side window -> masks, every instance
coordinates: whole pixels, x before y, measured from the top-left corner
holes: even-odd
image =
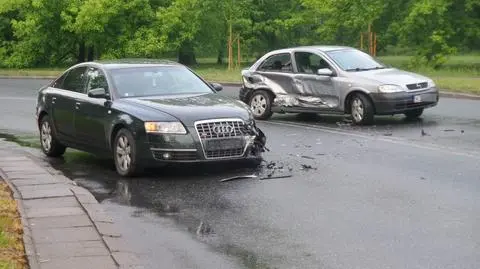
[[[281,72],[293,72],[291,57],[292,56],[288,53],[281,53],[283,54],[278,54],[270,57],[265,60],[261,65],[259,68],[260,71]]]
[[[90,90],[98,88],[102,88],[106,90],[107,93],[109,91],[108,87],[108,83],[106,79],[105,74],[100,69],[91,67],[87,71],[87,76],[88,80],[87,85],[87,92]]]
[[[79,68],[72,69],[68,74],[65,79],[63,83],[62,88],[63,89],[76,92],[83,93],[85,88],[86,78],[85,73],[86,67],[77,67]]]
[[[55,88],[62,89],[63,83],[65,79],[68,74],[68,73],[69,72],[65,73],[60,77],[56,79],[56,80],[52,82],[51,87]]]
[[[327,68],[331,69],[330,65],[320,56],[316,54],[307,52],[294,52],[297,69],[299,73],[316,74],[318,70],[318,69],[322,69]]]

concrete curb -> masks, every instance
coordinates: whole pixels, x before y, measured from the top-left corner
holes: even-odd
[[[440,96],[442,97],[460,99],[476,100],[480,100],[480,95],[471,94],[465,93],[459,93],[440,90]],[[1,76],[0,74],[0,79],[54,79],[57,77],[53,76]],[[240,83],[230,82],[212,81],[210,82],[222,84],[223,86],[234,87],[240,87],[243,85]]]
[[[13,192],[13,197],[17,204],[20,216],[23,229],[23,240],[25,252],[29,266],[30,269],[40,269],[39,261],[36,254],[37,252],[33,243],[32,233],[28,221],[26,217],[26,213],[25,209],[21,195],[17,189],[12,183],[8,177],[0,167],[0,176],[7,184]]]
[[[86,189],[81,187],[40,159],[32,153],[20,146],[15,144],[15,153],[17,148],[21,150],[19,156],[24,161],[30,161],[38,166],[55,179],[55,183],[64,185],[61,187],[68,189],[71,194],[67,197],[72,197],[76,200],[81,211],[85,212],[91,224],[98,235],[99,240],[106,248],[112,261],[116,268],[142,268],[142,262],[135,255],[133,250],[123,241],[121,233],[117,229],[111,217],[106,213],[93,195]],[[28,215],[24,203],[24,198],[13,182],[8,174],[4,171],[5,167],[0,167],[0,177],[4,179],[12,190],[14,194],[14,198],[17,202],[22,221],[24,232],[23,238],[24,242],[26,255],[31,269],[40,269],[41,265],[35,243],[32,233],[31,226],[28,220]],[[22,179],[30,180],[34,174],[26,172],[26,175]],[[14,145],[14,143],[0,140],[0,144],[4,143]],[[84,264],[85,268],[90,268],[90,265]],[[11,170],[7,173],[18,173]],[[37,186],[42,186],[42,184],[38,184]]]

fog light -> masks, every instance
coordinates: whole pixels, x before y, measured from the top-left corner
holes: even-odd
[[[170,159],[172,157],[171,154],[172,153],[163,153],[162,157],[164,158],[162,159]]]

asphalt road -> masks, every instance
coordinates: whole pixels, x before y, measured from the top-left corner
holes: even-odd
[[[296,115],[276,115],[272,121],[258,123],[267,136],[270,151],[264,155],[270,166],[258,169],[242,165],[176,167],[151,171],[144,177],[127,181],[116,176],[111,163],[85,154],[68,155],[64,160],[50,161],[55,167],[80,184],[90,189],[120,225],[129,243],[135,246],[149,268],[157,268],[161,265],[167,268],[351,268],[480,268],[480,111],[478,101],[441,99],[439,106],[427,111],[420,122],[405,122],[401,116],[378,118],[375,127],[352,127],[340,117],[300,117]],[[35,89],[46,82],[33,80],[0,80],[0,128],[14,133],[31,133],[36,131],[33,119]],[[219,180],[232,176],[252,173],[271,174],[271,178],[242,179],[224,182]],[[223,94],[236,96],[236,89],[226,88]],[[421,135],[422,128],[427,135]]]

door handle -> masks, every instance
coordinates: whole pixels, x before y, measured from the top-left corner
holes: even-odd
[[[57,97],[52,97],[52,102],[51,100],[52,104],[55,104],[56,98]]]
[[[75,108],[78,110],[80,107],[81,103],[80,102],[76,102],[75,104]]]

